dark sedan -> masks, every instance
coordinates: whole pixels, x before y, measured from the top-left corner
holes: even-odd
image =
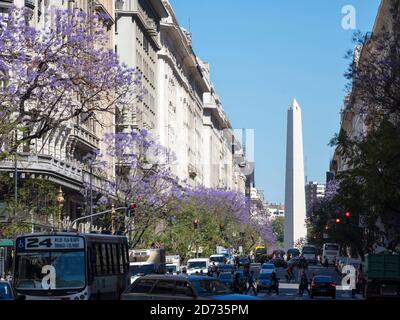
[[[281,268],[279,267],[285,268],[287,267],[287,263],[284,259],[283,257],[277,257],[269,261],[269,263],[273,263],[274,264],[276,268]]]
[[[222,282],[214,278],[202,276],[188,276],[166,275],[149,275],[137,279],[121,296],[121,300],[261,300],[255,297],[237,294],[233,294],[231,290],[225,286]]]
[[[336,299],[336,284],[333,280],[331,276],[315,276],[312,281],[311,286],[310,293],[310,297],[313,298],[316,296],[325,296],[332,297],[332,299]]]
[[[269,288],[271,284],[271,279],[270,281],[271,274],[269,273],[261,273],[257,281],[257,291],[260,292],[260,291],[269,289]]]

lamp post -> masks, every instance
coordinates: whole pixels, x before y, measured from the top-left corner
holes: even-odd
[[[62,212],[62,208],[64,204],[65,200],[63,194],[63,192],[61,186],[60,187],[57,195],[58,211],[59,209],[58,216],[58,228],[61,232],[61,224]]]
[[[94,165],[90,164],[90,198],[90,225],[89,232],[91,232],[93,224],[93,190],[92,182],[93,170],[93,166]]]

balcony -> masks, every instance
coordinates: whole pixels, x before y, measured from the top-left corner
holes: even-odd
[[[95,149],[99,149],[99,147],[100,139],[93,133],[86,129],[82,126],[79,125],[75,125],[73,130],[71,134],[71,138],[74,138],[79,142],[86,146],[87,148],[97,150]]]

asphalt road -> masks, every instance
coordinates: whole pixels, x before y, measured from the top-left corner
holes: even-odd
[[[277,268],[277,275],[280,280],[279,283],[279,296],[274,293],[270,295],[263,291],[258,294],[259,297],[265,300],[332,300],[332,297],[314,297],[314,299],[310,298],[306,291],[303,296],[299,296],[298,292],[300,273],[299,269],[295,269],[295,273],[296,279],[289,284],[286,280],[286,269],[282,268]],[[331,276],[337,285],[336,298],[338,300],[361,300],[363,299],[362,295],[358,295],[354,298],[352,298],[350,290],[347,290],[342,287],[342,281],[341,277],[337,272],[334,267],[326,267],[319,265],[314,266],[310,266],[306,272],[309,279],[311,279],[313,275],[327,275]]]

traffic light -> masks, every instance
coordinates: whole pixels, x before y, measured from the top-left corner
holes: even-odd
[[[346,219],[346,223],[350,223],[351,213],[350,212],[346,212],[345,215]]]
[[[197,219],[196,218],[193,222],[194,229],[198,229],[200,221]]]
[[[126,206],[126,215],[129,217],[133,216],[135,212],[136,206],[136,204],[132,202],[131,204],[130,202],[130,204]]]

